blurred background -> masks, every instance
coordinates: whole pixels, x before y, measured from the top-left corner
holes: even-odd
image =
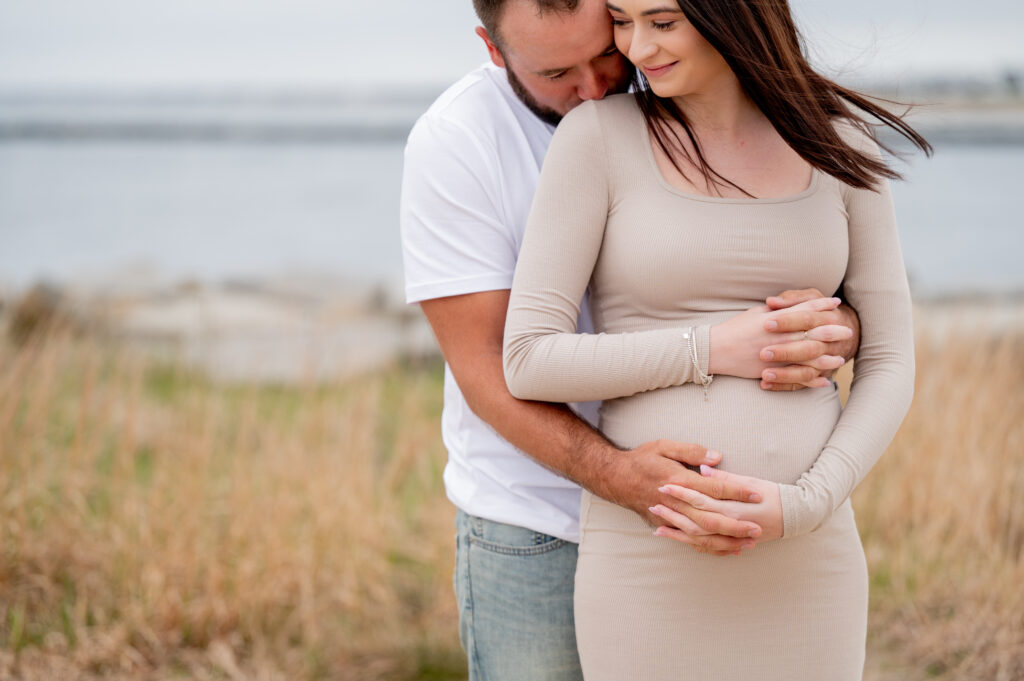
[[[434,342],[417,309],[403,305],[398,210],[403,143],[411,125],[445,87],[485,59],[470,2],[381,3],[317,0],[93,0],[6,0],[0,15],[0,324],[0,604],[0,678],[464,678],[450,587],[452,513],[441,488],[440,369]],[[910,120],[937,148],[933,159],[909,156],[894,190],[905,258],[918,310],[918,401],[890,454],[858,492],[858,513],[873,575],[870,678],[1024,678],[1023,516],[1011,501],[1024,495],[1023,379],[1024,231],[1016,198],[1024,168],[1024,10],[1019,2],[791,0],[815,63],[845,84],[919,105]]]

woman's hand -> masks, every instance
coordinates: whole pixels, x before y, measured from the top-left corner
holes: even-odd
[[[806,386],[805,382],[818,376],[829,376],[833,371],[819,371],[814,362],[825,354],[848,361],[854,358],[859,347],[860,327],[859,318],[855,310],[845,303],[832,311],[816,312],[805,312],[791,311],[795,306],[823,296],[817,289],[789,290],[767,299],[766,304],[773,310],[787,310],[786,314],[777,316],[767,321],[766,328],[776,333],[780,339],[812,328],[817,325],[826,324],[843,326],[851,330],[851,334],[831,340],[818,339],[809,333],[807,338],[792,342],[780,341],[761,350],[760,357],[765,362],[774,362],[780,365],[764,371],[761,377],[761,389],[776,391],[798,390]]]
[[[700,526],[701,515],[720,514],[736,520],[754,522],[762,528],[760,537],[746,541],[742,548],[728,555],[740,555],[742,550],[753,548],[755,544],[780,538],[783,533],[783,518],[780,492],[778,484],[756,478],[728,473],[702,464],[701,472],[704,477],[716,479],[722,483],[741,484],[760,493],[762,499],[758,504],[715,499],[689,488],[671,484],[660,487],[659,491],[687,504],[688,510],[681,513],[660,504],[649,510],[667,523],[655,529],[655,535],[669,538],[688,544],[703,553],[714,553],[702,549],[700,538],[708,532]]]
[[[825,387],[831,384],[828,375],[845,363],[844,357],[828,354],[830,343],[850,338],[854,330],[836,323],[841,318],[835,311],[840,304],[840,299],[817,296],[783,309],[773,309],[767,305],[749,309],[722,323],[711,327],[711,352],[709,360],[709,373],[762,380],[762,387],[771,388],[773,384],[790,385],[789,389],[804,387]],[[779,357],[798,357],[786,362],[773,361],[768,358],[777,353]],[[770,347],[771,355],[764,351]]]

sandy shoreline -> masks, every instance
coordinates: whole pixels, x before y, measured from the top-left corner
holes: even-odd
[[[438,346],[418,306],[403,303],[400,292],[380,286],[320,278],[284,277],[263,280],[165,285],[84,286],[48,289],[49,305],[60,306],[75,324],[111,344],[122,344],[199,370],[218,380],[232,382],[314,382],[342,380],[387,366],[399,360],[439,356]],[[915,304],[915,322],[919,338],[937,339],[969,337],[983,332],[1024,334],[1024,296],[1007,296],[946,300],[924,300]],[[16,316],[17,300],[9,291],[0,305],[5,326]]]
[[[201,370],[216,380],[295,383],[340,380],[379,369],[401,359],[437,355],[436,341],[418,308],[399,301],[396,293],[384,287],[337,280],[285,278],[256,281],[213,283],[185,283],[163,287],[131,286],[120,288],[70,287],[37,287],[33,290],[44,298],[43,307],[59,307],[72,325],[110,344],[120,344]],[[2,307],[8,325],[17,315],[18,304],[12,300]]]

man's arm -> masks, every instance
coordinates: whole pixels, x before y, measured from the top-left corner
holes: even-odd
[[[734,553],[749,545],[762,532],[756,524],[697,509],[657,490],[667,484],[692,487],[708,497],[754,503],[761,498],[746,485],[700,475],[682,465],[718,464],[721,456],[698,445],[659,440],[628,451],[617,448],[569,410],[567,406],[517,400],[508,392],[502,368],[502,341],[509,294],[508,289],[426,300],[420,304],[436,335],[444,355],[471,410],[507,440],[542,464],[604,498],[640,514],[654,526],[663,522],[648,510],[661,504],[688,518],[702,533],[690,542],[700,551],[718,554]]]

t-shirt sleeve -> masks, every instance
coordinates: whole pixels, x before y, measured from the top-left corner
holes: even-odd
[[[514,232],[505,223],[497,151],[470,130],[451,121],[424,117],[414,126],[405,148],[400,213],[406,297],[409,303],[446,296],[510,288],[514,271],[516,247]]]
[[[589,101],[574,109],[558,126],[543,166],[538,188],[527,226],[511,293],[505,332],[504,369],[509,389],[517,398],[560,402],[611,399],[692,381],[695,374],[685,327],[614,334],[575,334],[580,301],[589,283],[601,246],[609,208],[607,163],[597,105]],[[697,355],[707,372],[709,326],[696,329]]]
[[[830,439],[814,464],[794,485],[781,485],[785,537],[799,536],[820,527],[849,496],[888,446],[902,422],[912,400],[915,373],[911,298],[900,246],[889,183],[881,180],[876,191],[856,189],[843,185],[848,216],[849,258],[844,283],[846,299],[857,311],[861,322],[861,341],[854,365],[854,377],[850,396]],[[877,146],[869,142],[871,152],[877,154]]]

